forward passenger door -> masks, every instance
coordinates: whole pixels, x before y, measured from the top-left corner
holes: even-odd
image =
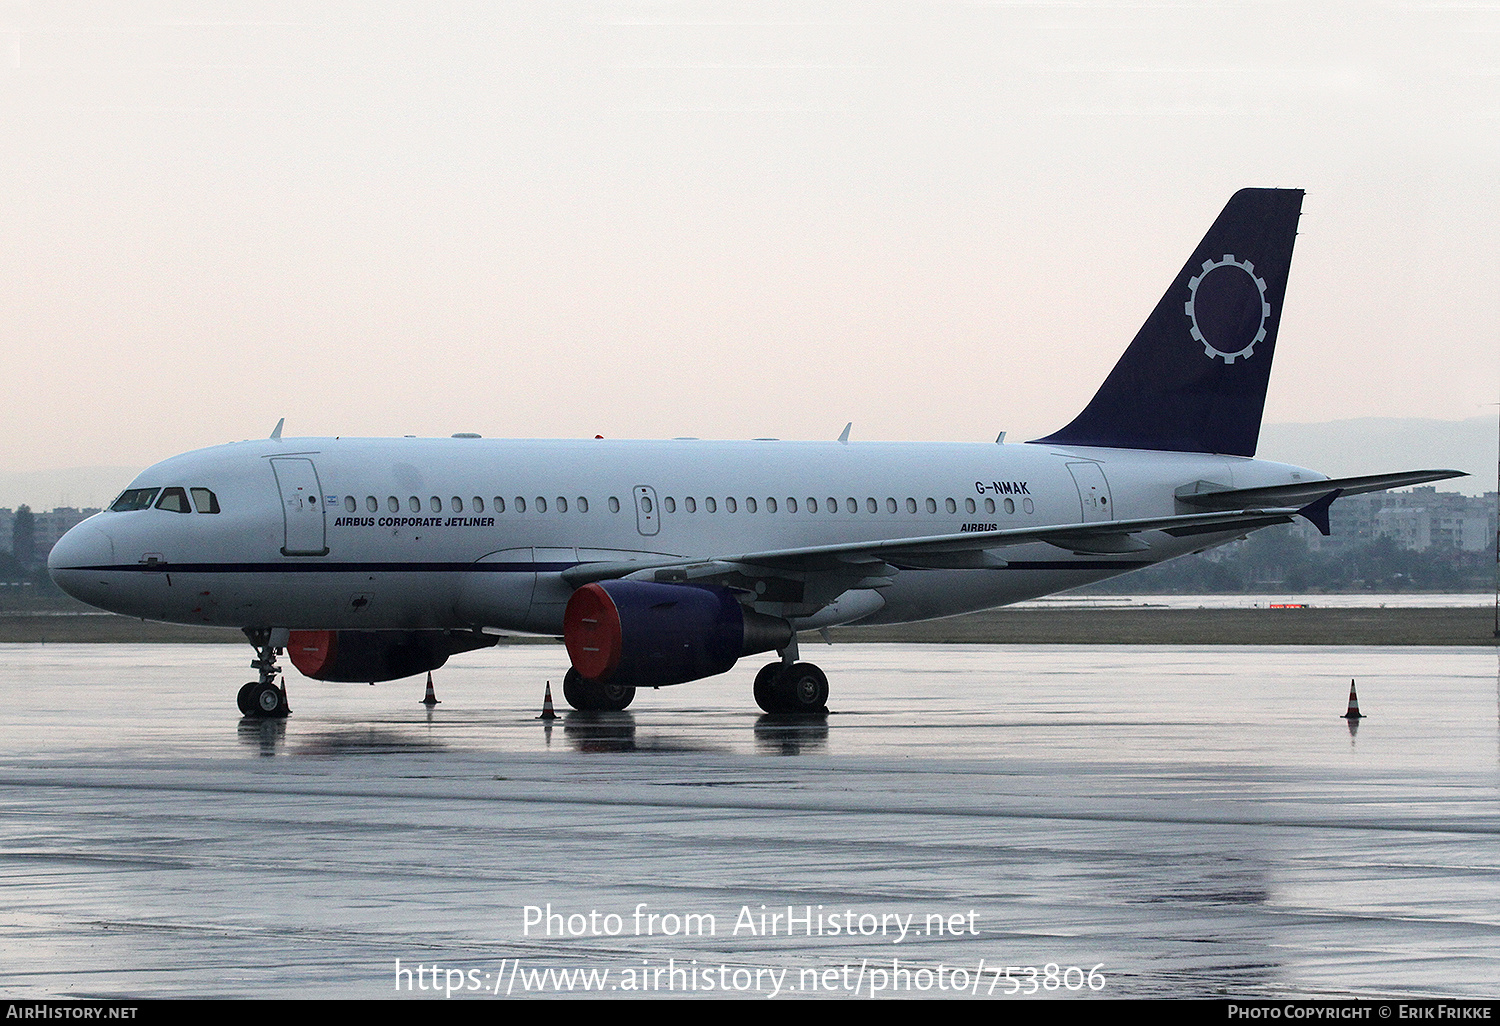
[[[329,552],[326,542],[326,523],[320,485],[313,462],[306,458],[272,458],[270,462],[277,482],[284,519],[284,544],[281,550],[282,555],[323,556]]]

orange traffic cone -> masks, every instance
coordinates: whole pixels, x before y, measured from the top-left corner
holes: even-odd
[[[1355,686],[1355,681],[1351,678],[1351,684],[1348,707],[1347,711],[1343,718],[1350,720],[1364,718],[1362,713],[1359,711],[1358,702]]]
[[[432,676],[430,670],[427,675],[426,688],[425,696],[421,703],[431,707],[440,703],[435,694]]]
[[[547,681],[542,712],[537,718],[541,720],[552,720],[558,718],[554,710],[553,700],[550,688],[550,681]]]

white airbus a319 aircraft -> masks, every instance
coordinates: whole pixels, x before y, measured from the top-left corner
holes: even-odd
[[[49,571],[62,590],[100,608],[150,620],[241,627],[255,648],[259,678],[240,689],[240,709],[248,716],[286,715],[286,689],[275,682],[282,651],[303,674],[320,680],[370,682],[416,675],[513,631],[563,637],[569,658],[564,697],[579,710],[623,710],[639,688],[683,683],[727,672],[743,655],[778,653],[754,678],[754,699],[769,713],[825,713],[829,683],[815,664],[799,661],[797,634],[838,625],[906,623],[995,607],[1104,579],[1303,517],[1328,533],[1328,508],[1337,497],[1463,475],[1443,469],[1334,480],[1309,470],[1253,459],[1303,193],[1298,190],[1246,190],[1233,196],[1086,409],[1071,423],[1045,438],[1018,444],[892,443],[828,442],[555,440],[280,438],[235,443],[178,455],[146,469],[108,509],[72,529],[50,552]]]

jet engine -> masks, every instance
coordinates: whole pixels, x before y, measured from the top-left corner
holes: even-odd
[[[564,613],[564,639],[573,667],[587,681],[639,687],[665,686],[694,680],[727,672],[741,656],[785,647],[795,635],[789,622],[744,608],[731,591],[720,588],[623,580],[613,580],[583,585],[572,594]]]
[[[320,680],[342,682],[372,682],[398,679],[440,668],[452,654],[495,645],[497,638],[469,632],[427,631],[364,631],[340,630],[297,631],[290,631],[287,653],[294,666],[307,677]]]

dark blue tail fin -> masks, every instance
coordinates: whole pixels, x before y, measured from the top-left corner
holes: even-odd
[[[1301,190],[1244,189],[1233,196],[1085,410],[1066,427],[1038,441],[1082,445],[1254,456],[1303,194]]]

